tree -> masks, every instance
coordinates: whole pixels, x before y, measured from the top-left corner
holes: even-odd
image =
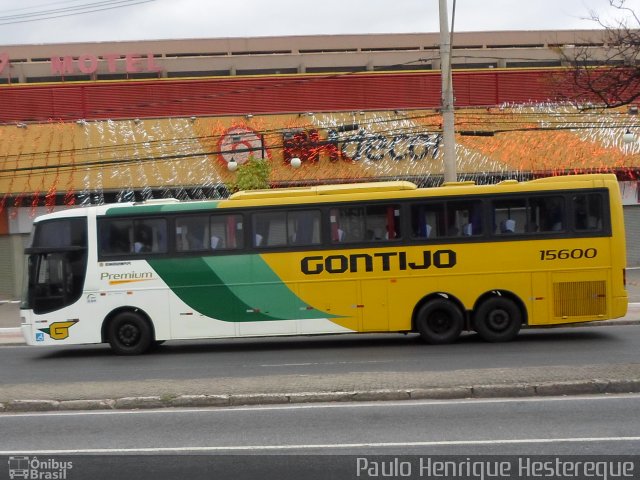
[[[640,19],[633,9],[627,6],[626,0],[609,0],[609,5],[616,10],[617,19],[612,22],[604,20],[592,10],[589,18],[603,28],[601,45],[577,45],[572,48],[564,48],[561,53],[563,61],[571,67],[566,82],[570,83],[570,88],[563,88],[565,98],[580,105],[591,104],[607,108],[614,108],[632,103],[640,97],[640,29]]]
[[[269,178],[271,170],[271,166],[267,160],[259,159],[254,159],[253,157],[249,157],[248,161],[241,165],[239,167],[236,173],[236,177],[235,181],[229,184],[230,191],[234,192],[244,190],[266,189],[270,187]]]

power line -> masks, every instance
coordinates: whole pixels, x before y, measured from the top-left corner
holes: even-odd
[[[81,5],[50,9],[31,12],[0,16],[0,25],[7,25],[31,22],[43,20],[73,16],[102,11],[116,9],[155,1],[157,0],[103,0],[98,2],[86,3]],[[28,8],[12,10],[14,11],[28,10]],[[54,4],[61,4],[69,2],[54,2]]]

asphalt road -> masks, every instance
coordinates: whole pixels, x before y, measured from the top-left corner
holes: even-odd
[[[112,355],[107,347],[32,348],[21,346],[0,348],[0,402],[16,399],[96,399],[135,396],[218,395],[284,392],[288,393],[447,387],[466,385],[524,384],[534,382],[557,382],[600,379],[621,380],[640,378],[640,328],[636,325],[533,330],[523,332],[516,341],[505,344],[484,343],[474,335],[465,336],[459,343],[441,346],[426,346],[416,338],[397,335],[374,335],[184,342],[168,343],[154,354],[135,357],[120,357]]]
[[[267,375],[335,375],[369,372],[389,373],[396,372],[449,372],[468,369],[509,368],[606,364],[640,363],[640,328],[637,324],[607,327],[590,327],[530,330],[522,332],[516,341],[503,344],[484,343],[476,334],[468,334],[455,344],[439,346],[426,345],[415,335],[354,335],[199,341],[191,342],[169,342],[150,355],[131,357],[114,356],[107,346],[51,347],[7,347],[0,350],[0,384],[80,382],[143,381],[152,379],[175,380],[261,377]]]
[[[163,465],[187,463],[192,467],[211,459],[210,455],[259,454],[273,455],[269,469],[280,466],[290,479],[292,470],[306,465],[311,470],[304,478],[355,478],[356,458],[336,456],[415,455],[608,455],[610,460],[625,455],[636,455],[640,447],[640,395],[550,398],[367,403],[177,410],[7,414],[0,416],[0,455],[36,455],[41,459],[72,454],[100,455],[99,460],[110,464],[109,477],[102,471],[92,478],[116,478],[123,457],[108,458],[103,455],[156,455],[154,469],[141,472],[134,478],[163,478]],[[254,467],[247,457],[222,473],[214,468],[206,471],[210,478],[238,478],[237,473]],[[325,455],[324,460],[309,456],[306,462],[291,462],[292,454]],[[344,465],[351,476],[326,476],[337,465]],[[167,456],[171,454],[200,454],[200,459]],[[73,475],[88,478],[77,465]],[[276,478],[271,469],[261,478]],[[123,478],[133,478],[131,469]],[[206,478],[198,475],[180,478]],[[82,457],[71,457],[82,463]]]

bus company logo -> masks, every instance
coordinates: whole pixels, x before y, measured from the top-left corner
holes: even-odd
[[[77,320],[69,320],[71,321],[58,322],[52,323],[49,328],[39,329],[39,331],[49,335],[51,339],[58,340],[63,340],[69,337],[69,328],[74,325],[79,321]],[[44,341],[44,337],[39,338],[36,332],[36,341]]]
[[[301,259],[301,271],[307,275],[314,275],[323,273],[338,274],[349,272],[354,273],[358,272],[422,270],[432,267],[440,269],[453,268],[457,263],[457,255],[455,251],[447,249],[433,251],[425,250],[413,258],[403,251],[393,252],[382,252],[373,254],[357,253],[348,255],[310,256]]]
[[[10,456],[8,460],[9,478],[14,479],[51,480],[64,480],[68,478],[68,471],[73,468],[73,462],[69,461],[59,461],[51,458],[44,460],[38,459],[38,457],[20,456]]]

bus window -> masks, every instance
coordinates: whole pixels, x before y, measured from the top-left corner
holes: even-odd
[[[390,240],[399,238],[401,234],[400,227],[400,205],[374,205],[363,207],[348,207],[332,209],[330,215],[332,242],[356,242]]]
[[[161,218],[155,219],[151,219],[134,220],[134,253],[166,253],[167,249],[166,234],[166,220]]]
[[[482,203],[479,201],[452,201],[447,203],[447,236],[476,236],[483,234],[483,226]]]
[[[292,245],[315,245],[320,244],[320,210],[297,210],[289,212],[272,212],[258,213],[253,215],[254,246],[263,247],[274,247]]]
[[[68,218],[70,219],[48,221],[42,222],[39,225],[33,240],[32,247],[46,247],[50,248],[69,247],[86,247],[87,243],[87,231],[86,220],[82,218]]]
[[[516,233],[520,234],[525,232],[527,222],[526,205],[526,199],[522,198],[509,198],[492,201],[492,205],[494,233],[498,235],[507,235]]]
[[[579,231],[602,231],[602,196],[598,194],[581,194],[573,196],[574,214],[574,221],[575,229]]]
[[[372,240],[376,241],[381,240],[392,240],[400,237],[400,207],[397,205],[382,205],[378,206],[367,206],[365,210],[366,211],[365,220],[365,240],[369,241]]]
[[[167,253],[167,247],[166,220],[161,218],[150,218],[146,219],[133,220],[123,219],[106,219],[101,222],[100,229],[100,253],[104,255],[130,254],[163,253]]]
[[[208,216],[190,216],[188,217],[178,217],[175,222],[176,246],[177,251],[182,252],[208,250],[207,246],[210,238]]]
[[[543,232],[554,232],[563,231],[566,225],[565,202],[564,197],[558,196],[546,196],[542,197],[534,197],[529,200],[529,223],[533,229],[535,225],[536,231]]]
[[[413,236],[417,238],[437,238],[444,235],[444,229],[446,224],[443,204],[421,204],[411,206],[411,220],[413,232]]]
[[[333,242],[362,242],[365,238],[365,207],[345,207],[343,208],[335,208],[331,210],[330,216]]]
[[[321,215],[319,210],[306,210],[302,211],[293,211],[288,214],[287,221],[287,229],[289,242],[293,245],[316,245],[320,244],[320,221]]]
[[[131,220],[112,220],[110,219],[103,222],[100,226],[100,250],[101,254],[110,255],[125,253],[131,253],[133,250],[133,229]]]
[[[215,215],[211,217],[210,228],[211,235],[208,239],[208,247],[215,250],[220,249],[236,249],[243,248],[244,243],[242,215]]]

